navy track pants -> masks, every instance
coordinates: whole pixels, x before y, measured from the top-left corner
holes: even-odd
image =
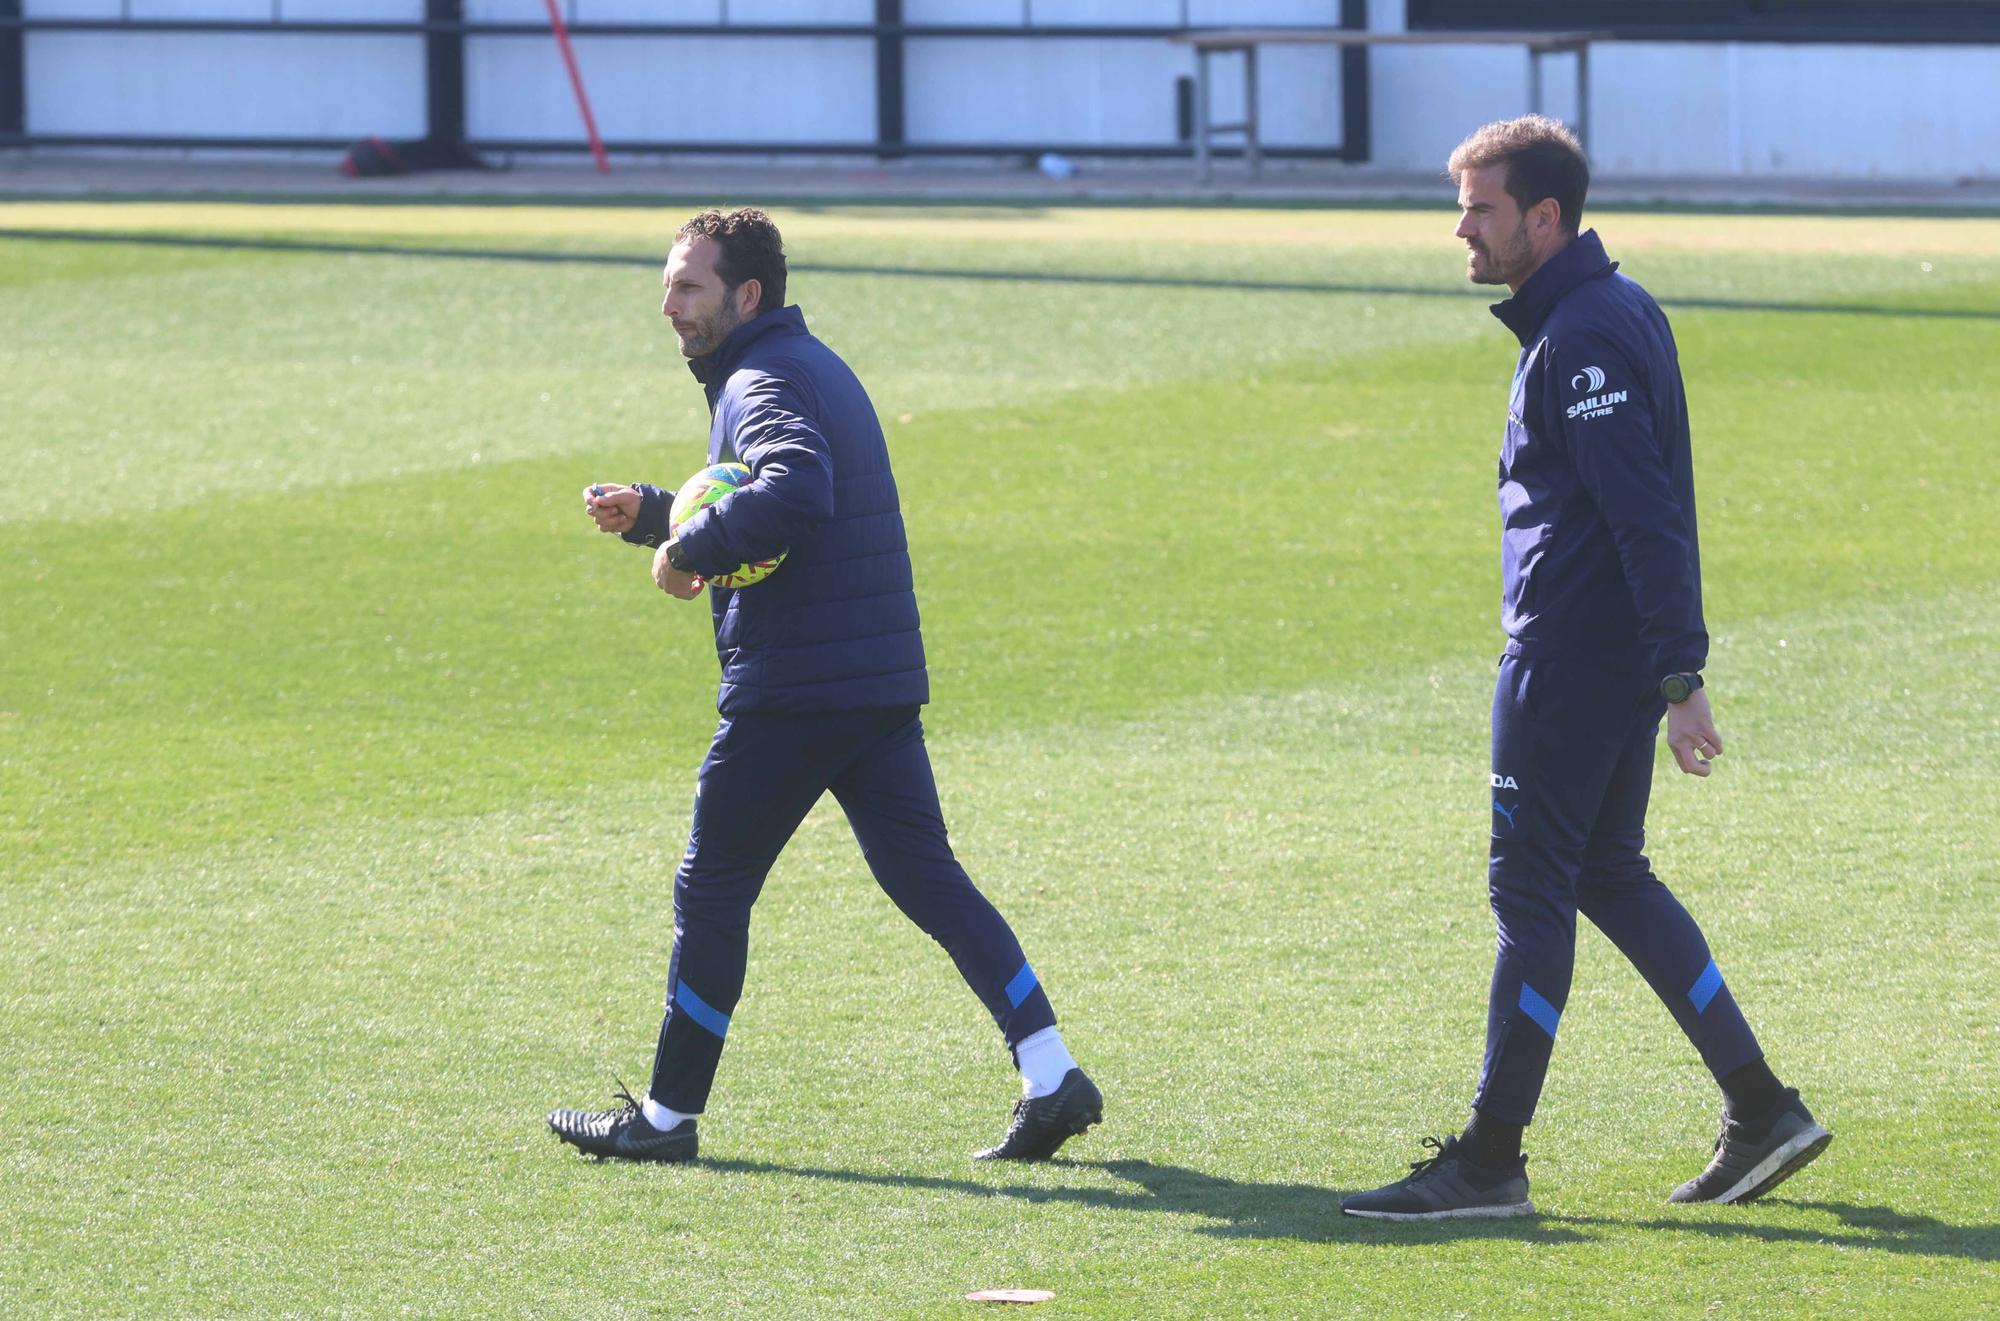
[[[650,1094],[658,1103],[685,1114],[703,1111],[745,977],[750,911],[777,856],[822,794],[831,790],[845,813],[877,882],[903,913],[943,947],[999,1026],[1009,1047],[1056,1022],[1053,1009],[1006,921],[974,886],[951,852],[916,706],[805,715],[747,714],[723,717],[699,773],[691,834],[675,883],[675,937]]]
[[[1665,708],[1654,678],[1566,657],[1528,659],[1509,655],[1500,662],[1492,713],[1492,830],[1488,888],[1498,931],[1498,949],[1491,987],[1486,1051],[1473,1107],[1497,1120],[1527,1125],[1533,1117],[1572,980],[1576,914],[1580,909],[1644,976],[1717,1078],[1762,1056],[1755,1037],[1722,980],[1698,925],[1655,875],[1642,851],[1658,731]]]

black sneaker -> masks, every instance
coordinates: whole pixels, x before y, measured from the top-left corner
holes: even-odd
[[[618,1110],[592,1112],[561,1108],[547,1115],[548,1126],[563,1141],[586,1153],[597,1157],[659,1162],[683,1162],[695,1159],[698,1146],[695,1119],[689,1118],[664,1133],[645,1118],[640,1102],[620,1083],[616,1095],[625,1102]]]
[[[1021,1097],[1015,1104],[1008,1130],[1000,1145],[975,1153],[974,1159],[1036,1161],[1049,1159],[1070,1137],[1079,1135],[1102,1120],[1103,1101],[1101,1093],[1079,1067],[1068,1070],[1056,1091],[1038,1098]]]
[[[1734,1121],[1725,1115],[1710,1164],[1702,1173],[1673,1192],[1668,1200],[1675,1203],[1701,1202],[1740,1203],[1756,1200],[1816,1158],[1831,1143],[1833,1134],[1816,1122],[1795,1089],[1787,1088],[1766,1114],[1750,1121]]]
[[[1524,1156],[1496,1171],[1474,1165],[1458,1151],[1458,1138],[1452,1137],[1440,1144],[1435,1138],[1425,1138],[1422,1145],[1436,1152],[1434,1156],[1411,1164],[1411,1174],[1379,1189],[1350,1196],[1341,1202],[1341,1210],[1347,1215],[1393,1220],[1431,1220],[1464,1217],[1510,1217],[1536,1214],[1529,1198]]]

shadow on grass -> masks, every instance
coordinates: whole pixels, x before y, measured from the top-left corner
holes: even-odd
[[[1595,1241],[1603,1230],[1640,1230],[1769,1243],[1800,1243],[1988,1263],[2000,1260],[2000,1224],[1962,1225],[1882,1206],[1766,1198],[1758,1207],[1822,1213],[1840,1220],[1840,1228],[1773,1224],[1760,1217],[1734,1221],[1657,1218],[1635,1220],[1547,1214],[1515,1219],[1473,1219],[1427,1222],[1391,1222],[1344,1217],[1337,1208],[1346,1191],[1307,1184],[1243,1182],[1182,1167],[1135,1160],[1053,1162],[1050,1168],[1103,1172],[1128,1187],[1044,1186],[786,1165],[766,1161],[721,1159],[702,1161],[702,1168],[729,1173],[776,1175],[844,1183],[936,1191],[1037,1204],[1065,1204],[1089,1209],[1191,1215],[1208,1220],[1194,1232],[1227,1239],[1280,1239],[1310,1242],[1363,1241],[1391,1248],[1472,1239],[1558,1244]],[[1737,1214],[1756,1217],[1759,1211],[1745,1206]]]
[[[1776,1226],[1752,1221],[1741,1223],[1655,1219],[1630,1222],[1632,1228],[1670,1230],[1720,1238],[1807,1243],[1847,1248],[1861,1248],[1907,1255],[1950,1257],[1979,1262],[2000,1261],[2000,1224],[1956,1225],[1929,1216],[1900,1212],[1885,1206],[1864,1206],[1847,1203],[1766,1198],[1755,1205],[1831,1214],[1842,1223],[1839,1230],[1830,1231],[1803,1226]]]
[[[1242,292],[1429,298],[1489,302],[1492,293],[1460,286],[1406,286],[1349,282],[1273,280],[1093,272],[914,267],[792,261],[792,272],[1005,283],[1028,283]],[[395,244],[142,232],[0,228],[0,240],[105,244],[336,255],[354,255],[581,265],[658,267],[664,254],[648,254]],[[1664,296],[1660,303],[1673,309],[1761,312],[2000,322],[2000,310],[1983,307],[1927,307],[1858,303],[1787,302],[1728,298]]]
[[[1209,1220],[1195,1232],[1223,1238],[1259,1238],[1322,1242],[1356,1237],[1360,1230],[1377,1230],[1373,1236],[1427,1244],[1457,1238],[1501,1238],[1540,1243],[1576,1242],[1591,1238],[1564,1222],[1532,1219],[1459,1221],[1386,1226],[1342,1216],[1337,1206],[1345,1191],[1306,1184],[1243,1182],[1182,1167],[1143,1161],[1054,1161],[1050,1168],[1103,1172],[1129,1187],[1043,1186],[785,1165],[762,1161],[722,1159],[702,1161],[703,1168],[724,1172],[779,1175],[836,1182],[948,1192],[1036,1204],[1061,1203],[1090,1209],[1192,1215]]]

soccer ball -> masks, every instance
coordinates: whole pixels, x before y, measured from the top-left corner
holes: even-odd
[[[679,489],[671,505],[669,516],[670,535],[677,537],[681,526],[699,510],[715,503],[752,480],[751,470],[741,463],[727,462],[708,466],[691,476]],[[747,563],[728,573],[707,577],[705,581],[717,588],[734,589],[750,586],[769,576],[785,559],[787,552],[781,550],[776,556]]]

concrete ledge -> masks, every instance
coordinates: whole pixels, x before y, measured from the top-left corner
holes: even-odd
[[[329,201],[394,202],[482,198],[633,205],[655,200],[731,202],[843,200],[908,203],[1320,206],[1408,204],[1428,208],[1452,206],[1453,189],[1445,177],[1360,167],[1271,165],[1253,179],[1241,165],[1223,162],[1211,187],[1196,185],[1191,163],[1085,163],[1071,178],[1055,179],[1027,167],[942,163],[642,161],[615,165],[613,173],[600,176],[584,160],[574,165],[541,161],[509,168],[356,180],[340,175],[330,154],[322,160],[220,158],[183,153],[139,155],[0,151],[0,199],[35,197],[317,198]],[[1810,210],[2000,212],[2000,178],[1962,181],[1607,177],[1592,181],[1592,206],[1661,206],[1679,209],[1773,208]]]

